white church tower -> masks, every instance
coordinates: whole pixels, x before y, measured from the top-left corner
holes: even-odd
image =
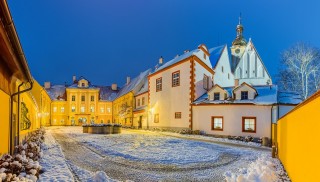
[[[239,85],[245,82],[252,85],[265,85],[272,84],[271,78],[262,60],[252,42],[250,38],[248,43],[244,38],[243,33],[244,28],[241,22],[241,15],[239,18],[239,23],[236,28],[237,35],[235,40],[232,42],[231,53],[231,68],[235,78],[236,85]]]

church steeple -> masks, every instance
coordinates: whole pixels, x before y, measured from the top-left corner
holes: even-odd
[[[236,28],[237,35],[235,40],[232,43],[233,46],[237,45],[242,46],[247,44],[247,43],[243,36],[243,30],[244,30],[243,26],[241,22],[242,18],[240,13],[239,20],[239,22]]]

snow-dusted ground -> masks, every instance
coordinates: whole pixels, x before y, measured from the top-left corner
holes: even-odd
[[[193,140],[198,137],[190,135],[187,139],[181,138],[176,138],[181,136],[171,136],[167,133],[130,130],[123,130],[122,134],[112,135],[104,135],[82,134],[82,127],[49,127],[47,131],[46,139],[50,140],[57,153],[55,159],[60,163],[55,166],[63,166],[64,175],[72,181],[73,176],[75,180],[84,181],[94,181],[94,178],[100,177],[106,181],[120,180],[147,181],[252,181],[283,181],[278,178],[284,175],[283,170],[278,160],[271,158],[271,153],[269,150],[247,147],[240,147],[213,143],[216,141],[208,142]],[[54,169],[55,163],[50,157],[46,157],[41,162],[47,171]],[[43,173],[39,179],[50,179],[50,174]],[[52,137],[53,135],[59,145],[55,143]],[[54,175],[59,176],[59,170],[55,170],[58,171]],[[44,152],[44,155],[52,155],[49,153]],[[64,156],[61,152],[60,145],[61,146]],[[47,164],[51,162],[51,166]]]

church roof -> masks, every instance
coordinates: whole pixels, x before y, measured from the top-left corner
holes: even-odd
[[[210,49],[209,48],[210,57],[210,61],[213,68],[213,70],[216,66],[222,54],[224,49],[226,46],[227,45],[222,45],[220,46],[214,47]]]

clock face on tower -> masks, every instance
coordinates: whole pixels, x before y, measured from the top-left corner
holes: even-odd
[[[240,53],[240,49],[236,49],[235,52],[236,54]]]

